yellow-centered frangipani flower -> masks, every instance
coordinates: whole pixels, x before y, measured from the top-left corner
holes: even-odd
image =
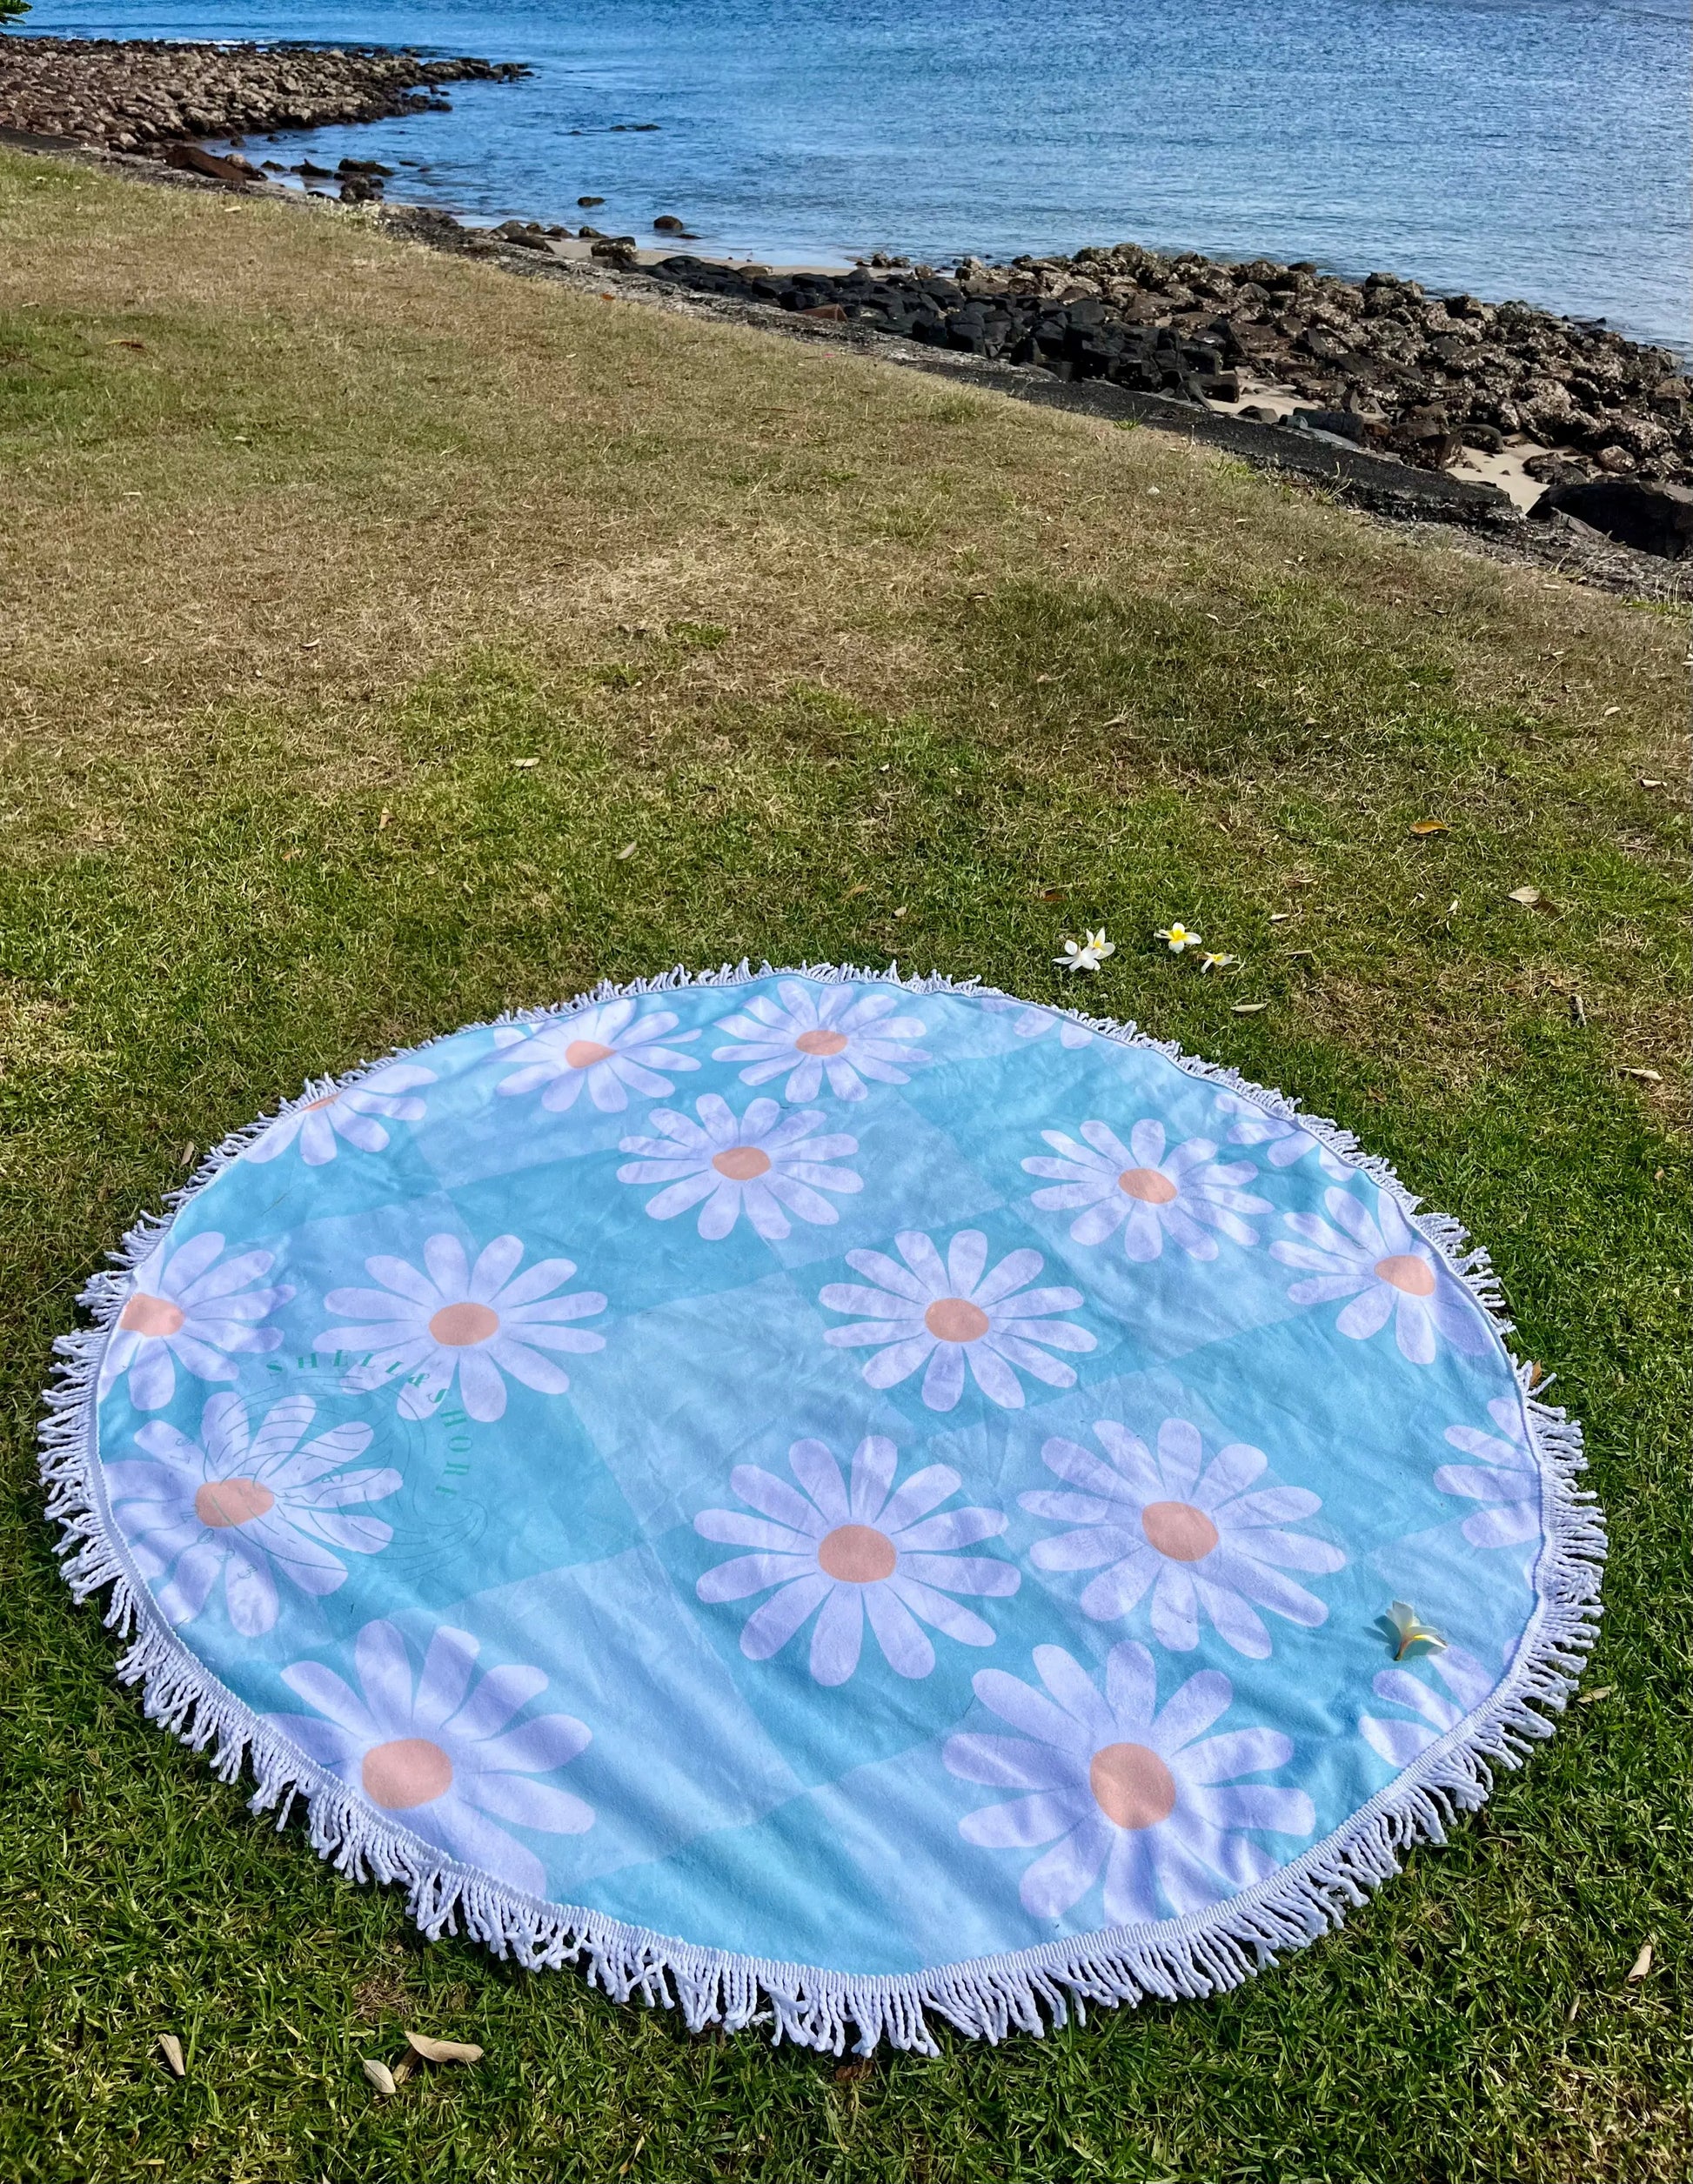
[[[1154,937],[1166,942],[1170,951],[1178,954],[1188,948],[1201,946],[1203,936],[1196,932],[1191,932],[1178,922],[1165,929],[1159,929]]]
[[[1215,969],[1236,965],[1240,960],[1238,957],[1228,952],[1207,952],[1202,955],[1198,967],[1201,974],[1208,972]]]
[[[1115,953],[1115,945],[1107,938],[1105,928],[1096,932],[1086,932],[1083,945],[1067,938],[1062,943],[1064,953],[1053,960],[1059,965],[1073,972],[1097,972],[1103,958]]]
[[[1399,1637],[1395,1656],[1395,1660],[1402,1659],[1412,1646],[1421,1644],[1436,1651],[1444,1651],[1448,1642],[1437,1630],[1422,1622],[1410,1605],[1396,1600],[1390,1605],[1387,1618]]]

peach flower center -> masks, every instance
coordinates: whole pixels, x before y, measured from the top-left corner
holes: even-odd
[[[832,1057],[842,1052],[849,1043],[846,1036],[836,1031],[817,1028],[802,1032],[794,1040],[795,1049],[809,1056],[821,1058]]]
[[[747,1182],[764,1175],[773,1166],[769,1156],[759,1147],[746,1145],[736,1145],[729,1147],[713,1157],[712,1165],[719,1174],[734,1182]]]
[[[409,1738],[385,1742],[366,1752],[360,1766],[363,1787],[376,1803],[389,1810],[410,1808],[432,1801],[445,1793],[452,1785],[453,1771],[450,1757],[439,1746],[426,1739]]]
[[[1176,1783],[1165,1761],[1152,1749],[1134,1742],[1119,1742],[1100,1749],[1092,1757],[1089,1773],[1090,1788],[1098,1806],[1117,1827],[1135,1831],[1154,1826],[1167,1819],[1176,1803]]]
[[[851,1523],[832,1530],[819,1545],[818,1561],[825,1573],[839,1581],[863,1585],[882,1581],[893,1573],[898,1560],[897,1550],[887,1535],[872,1526]]]
[[[1195,1506],[1173,1499],[1150,1503],[1142,1509],[1141,1519],[1144,1534],[1154,1549],[1165,1558],[1183,1562],[1196,1562],[1217,1546],[1220,1534],[1211,1519]]]
[[[1425,1260],[1413,1254],[1398,1254],[1386,1257],[1375,1264],[1374,1272],[1380,1279],[1406,1294],[1422,1297],[1431,1294],[1436,1286],[1434,1269]]]
[[[987,1313],[972,1302],[959,1297],[940,1298],[929,1305],[924,1315],[926,1328],[940,1340],[965,1345],[978,1339],[988,1331],[991,1323]]]
[[[127,1301],[120,1316],[120,1329],[151,1337],[168,1337],[176,1333],[184,1325],[185,1314],[177,1305],[167,1299],[145,1292],[137,1292]]]
[[[569,1068],[584,1070],[612,1058],[616,1051],[612,1046],[590,1039],[575,1039],[569,1043],[565,1052],[565,1059]]]
[[[485,1305],[465,1300],[442,1307],[432,1315],[428,1323],[429,1333],[442,1346],[461,1347],[471,1346],[485,1341],[497,1332],[500,1324],[499,1315]]]
[[[238,1526],[268,1513],[274,1506],[275,1496],[270,1489],[255,1479],[239,1476],[203,1484],[195,1493],[193,1508],[203,1524],[210,1528],[219,1529]]]
[[[1165,1205],[1174,1199],[1178,1194],[1177,1186],[1158,1169],[1137,1166],[1121,1172],[1117,1179],[1118,1186],[1127,1196],[1143,1203],[1152,1205]]]

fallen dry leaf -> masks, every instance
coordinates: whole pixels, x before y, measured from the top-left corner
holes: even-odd
[[[902,905],[894,909],[892,914],[893,918],[897,919],[903,918],[907,913],[908,906]]]
[[[109,341],[107,345],[123,347],[130,350],[140,351],[145,349],[144,343],[137,339],[124,338]]]
[[[184,1147],[180,1158],[181,1168],[187,1169],[191,1166],[196,1157],[197,1146],[191,1143]]]
[[[1294,913],[1287,912],[1269,914],[1268,922],[1273,923],[1285,922],[1291,918]]]
[[[1261,1000],[1238,1003],[1233,1005],[1231,1012],[1241,1014],[1256,1013],[1266,1010],[1269,1005],[1267,1001]]]
[[[1619,1065],[1619,1073],[1651,1083],[1661,1083],[1663,1079],[1660,1072],[1650,1068],[1633,1065]]]
[[[419,2067],[418,2060],[415,2054],[408,2051],[398,2058],[391,2067],[391,2074],[397,2086],[403,2083],[415,2074]]]
[[[1121,713],[1106,720],[1102,725],[1107,728],[1128,724],[1132,717],[1129,713]]]
[[[392,817],[391,811],[385,807],[380,813],[378,824],[378,831],[385,830],[391,824]]]
[[[1508,898],[1525,906],[1532,907],[1540,904],[1542,899],[1542,892],[1537,887],[1531,885],[1523,885],[1509,892]]]
[[[532,757],[514,759],[511,762],[514,770],[528,770],[537,767],[539,763],[539,758]]]
[[[874,2057],[853,2057],[839,2066],[833,2074],[834,2083],[848,2083],[863,2080],[873,2074],[874,2067]]]
[[[634,855],[638,845],[632,841],[627,844],[616,853],[616,861],[626,861]]]
[[[475,2063],[482,2059],[485,2052],[481,2047],[475,2044],[443,2040],[408,2030],[404,2035],[411,2049],[424,2060],[433,2062]]]
[[[1424,819],[1413,824],[1409,831],[1414,837],[1429,837],[1446,833],[1450,831],[1447,823],[1434,819]]]
[[[1620,711],[1621,708],[1619,705],[1612,705],[1603,709],[1601,718],[1609,718]]]
[[[185,2078],[185,2065],[182,2046],[176,2035],[169,2033],[161,2033],[156,2036],[157,2044],[166,2065],[172,2074],[178,2079]]]
[[[1589,1692],[1580,1693],[1578,1702],[1583,1705],[1591,1705],[1596,1704],[1613,1694],[1616,1686],[1605,1686]]]
[[[395,2077],[387,2065],[378,2059],[364,2058],[361,2064],[364,2075],[378,2093],[391,2098],[398,2091]]]
[[[1629,1981],[1636,1981],[1644,1979],[1650,1971],[1653,1961],[1653,1948],[1650,1942],[1643,1945],[1626,1977]]]
[[[1659,778],[1641,777],[1638,785],[1643,789],[1657,789],[1664,787],[1666,784],[1664,780]]]
[[[1064,900],[1068,891],[1061,887],[1048,887],[1038,891],[1038,898],[1043,902],[1054,903]]]
[[[858,883],[848,888],[842,898],[843,902],[849,901],[858,896],[869,891],[869,883]]]

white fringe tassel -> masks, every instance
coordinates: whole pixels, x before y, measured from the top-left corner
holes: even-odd
[[[66,1579],[77,1602],[110,1586],[105,1623],[132,1640],[117,1668],[123,1682],[143,1684],[144,1712],[197,1752],[211,1751],[214,1772],[227,1784],[252,1769],[255,1812],[278,1807],[278,1827],[302,1796],[314,1848],[350,1878],[404,1884],[411,1915],[429,1939],[462,1931],[531,1969],[576,1963],[611,1997],[679,2007],[690,2030],[771,2023],[773,2038],[839,2054],[853,2028],[857,2053],[868,2055],[884,2038],[897,2047],[938,2054],[929,2014],[988,2040],[1085,2018],[1086,2005],[1207,1996],[1231,1987],[1342,1923],[1421,1841],[1442,1842],[1454,1815],[1485,1801],[1495,1767],[1516,1767],[1567,1703],[1595,1639],[1606,1533],[1595,1498],[1578,1486],[1584,1464],[1579,1425],[1542,1400],[1530,1366],[1514,1364],[1541,1475],[1542,1543],[1535,1611],[1503,1682],[1327,1840],[1273,1875],[1206,1912],[909,1974],[874,1978],[733,1955],[525,1896],[445,1858],[438,1849],[378,1814],[222,1686],[160,1615],[110,1518],[97,1453],[95,1396],[101,1356],[138,1266],[172,1224],[164,1214],[144,1216],[81,1295],[93,1324],[57,1340],[56,1381],[46,1395],[40,1467]],[[1384,1160],[1359,1152],[1355,1136],[1281,1096],[1126,1025],[1052,1008],[1103,1036],[1159,1052],[1180,1069],[1300,1125],[1395,1200],[1485,1307],[1501,1339],[1511,1330],[1490,1263],[1455,1219],[1423,1212]],[[710,973],[669,972],[619,985],[608,981],[560,1008],[507,1012],[499,1024],[559,1020],[594,1004],[693,985],[732,986],[773,972],[746,962]],[[784,974],[830,982],[896,982],[913,992],[1009,998],[972,980],[805,964]],[[277,1118],[268,1117],[229,1137],[166,1205],[185,1206]],[[353,1085],[427,1043],[336,1078],[314,1081],[278,1114]]]

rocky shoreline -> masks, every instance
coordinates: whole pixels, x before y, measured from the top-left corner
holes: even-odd
[[[967,257],[949,274],[873,261],[843,276],[725,267],[673,256],[650,270],[656,279],[877,327],[907,339],[1042,369],[1062,379],[1102,378],[1128,389],[1209,403],[1268,423],[1291,414],[1308,427],[1427,469],[1448,468],[1467,449],[1497,455],[1512,441],[1531,441],[1547,451],[1526,459],[1527,474],[1547,485],[1603,477],[1683,484],[1693,478],[1693,390],[1670,351],[1633,344],[1600,324],[1564,320],[1519,302],[1491,305],[1469,296],[1429,297],[1417,283],[1376,272],[1355,285],[1307,264],[1221,264],[1189,253],[1170,257],[1129,243],[994,267]],[[1250,400],[1258,384],[1293,392],[1299,403],[1267,407]]]
[[[947,271],[880,254],[845,272],[760,267],[664,252],[684,227],[673,213],[654,219],[652,250],[633,238],[514,219],[486,230],[429,208],[396,206],[385,216],[421,242],[539,269],[548,261],[587,261],[601,275],[639,271],[647,291],[762,317],[784,317],[867,344],[916,344],[1047,384],[1095,381],[1124,397],[1217,417],[1422,471],[1475,478],[1511,469],[1542,516],[1560,509],[1630,546],[1676,559],[1693,556],[1693,386],[1670,351],[1633,343],[1599,322],[1564,319],[1524,304],[1430,295],[1417,283],[1378,271],[1355,284],[1303,263],[1221,263],[1194,253],[1161,254],[1131,243],[995,265],[968,257]],[[371,49],[78,40],[0,36],[0,129],[67,140],[114,157],[161,160],[231,188],[277,188],[238,153],[212,154],[197,142],[383,117],[440,104],[440,83],[523,77],[523,65]],[[291,170],[304,182],[333,181],[344,203],[380,202],[388,168],[346,158],[334,174],[304,160]]]
[[[92,147],[162,157],[171,143],[371,121],[442,106],[438,86],[457,81],[512,81],[532,72],[526,66],[468,57],[437,59],[387,49],[25,37],[0,35],[0,127],[70,139]]]

